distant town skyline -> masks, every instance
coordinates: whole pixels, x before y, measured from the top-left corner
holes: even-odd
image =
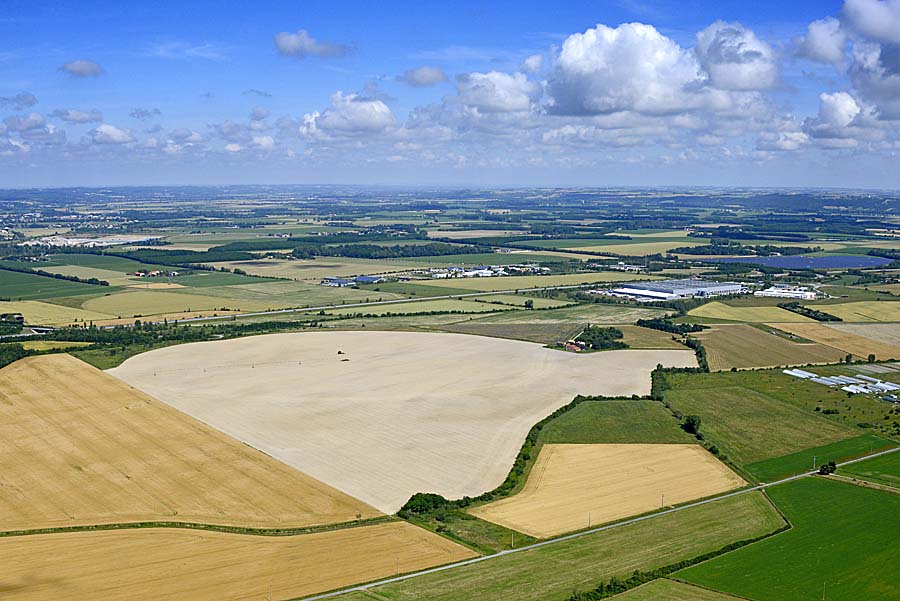
[[[476,3],[267,2],[251,7],[233,2],[136,3],[8,0],[0,18],[0,188],[67,186],[288,183],[513,186],[707,186],[900,188],[900,0],[840,0],[785,2],[638,0]]]

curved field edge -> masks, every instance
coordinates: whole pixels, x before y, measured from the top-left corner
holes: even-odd
[[[211,428],[66,354],[27,357],[0,370],[0,432],[6,449],[0,459],[0,530],[24,532],[76,527],[173,522],[237,529],[296,529],[367,519],[382,515],[370,507]]]
[[[825,585],[827,599],[835,601],[853,601],[864,598],[871,601],[893,600],[900,597],[900,562],[896,561],[900,524],[896,517],[900,511],[900,495],[830,479],[814,477],[797,480],[768,489],[769,496],[793,525],[790,531],[771,539],[677,573],[678,579],[733,594],[765,601],[788,601],[819,598]]]

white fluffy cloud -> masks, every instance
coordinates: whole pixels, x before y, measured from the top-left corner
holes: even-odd
[[[11,107],[17,110],[21,110],[35,105],[38,101],[35,95],[28,92],[22,92],[10,97],[0,97],[0,107]]]
[[[103,68],[97,63],[91,60],[79,59],[64,63],[58,69],[74,77],[84,78],[85,77],[95,77],[100,76],[103,72]]]
[[[804,131],[822,146],[830,148],[841,148],[856,147],[860,142],[871,141],[878,141],[884,138],[885,133],[876,119],[873,108],[864,105],[850,94],[845,92],[820,94],[820,104],[817,116],[805,120],[803,127]]]
[[[765,151],[793,151],[798,150],[809,143],[809,137],[806,133],[798,131],[790,132],[763,132],[757,142],[757,149]]]
[[[852,28],[863,36],[879,42],[900,44],[900,0],[845,0],[842,11],[843,17]]]
[[[702,106],[707,102],[701,89],[705,76],[694,56],[651,26],[638,23],[626,23],[614,29],[601,24],[585,32],[571,35],[564,42],[549,80],[549,90],[553,100],[552,112],[571,115],[607,113],[626,110],[660,114],[679,112]]]
[[[838,20],[832,17],[826,17],[825,19],[817,20],[809,24],[805,35],[795,41],[798,54],[803,57],[817,62],[839,64],[844,60],[845,50],[847,43],[847,36]]]
[[[427,87],[447,81],[447,75],[441,68],[432,66],[422,66],[405,71],[402,75],[397,77],[398,80],[415,87]]]
[[[540,72],[543,64],[543,56],[539,54],[535,54],[527,57],[519,66],[519,70],[525,73],[534,74]]]
[[[456,84],[460,102],[467,106],[475,108],[483,112],[509,112],[528,111],[541,94],[541,88],[539,84],[530,80],[522,73],[511,74],[495,71],[484,73],[471,73],[458,76]]]
[[[333,57],[340,57],[346,55],[349,51],[346,45],[316,40],[306,30],[300,29],[295,33],[281,32],[275,35],[274,41],[277,49],[282,55],[303,58],[311,56],[324,58]]]
[[[697,34],[697,44],[695,50],[700,63],[709,75],[710,83],[717,88],[727,90],[754,90],[771,88],[777,83],[778,73],[772,48],[756,36],[753,31],[745,28],[740,24],[717,21]]]
[[[390,109],[382,100],[365,97],[354,94],[344,94],[340,90],[331,96],[331,106],[323,111],[305,115],[303,125],[300,126],[302,133],[312,136],[322,133],[335,135],[361,133],[375,133],[380,132],[394,125],[396,121]]]
[[[51,116],[55,117],[67,122],[74,123],[83,123],[98,122],[102,121],[102,114],[98,110],[83,111],[76,109],[60,109],[51,113]]]
[[[39,113],[31,112],[27,114],[12,116],[5,119],[4,124],[9,132],[24,132],[35,129],[42,128],[46,125],[46,119]]]
[[[134,138],[129,130],[116,127],[116,126],[103,123],[89,133],[91,140],[96,144],[123,144],[133,142]]]

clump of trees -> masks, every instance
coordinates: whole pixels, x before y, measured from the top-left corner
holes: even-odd
[[[662,317],[658,317],[650,319],[640,319],[635,323],[638,326],[684,336],[690,333],[694,333],[704,330],[705,326],[699,324],[689,323],[674,323],[671,319]]]
[[[818,473],[821,475],[828,475],[836,473],[837,468],[836,461],[831,460],[826,463],[822,464],[819,468]]]
[[[612,327],[588,326],[575,340],[579,342],[583,342],[592,350],[602,350],[621,349],[628,348],[628,345],[622,341],[623,333],[620,329]]]
[[[839,317],[835,316],[828,313],[807,307],[802,305],[796,301],[790,301],[792,302],[779,303],[778,307],[821,322],[839,322],[843,320]]]
[[[29,354],[22,344],[16,343],[5,343],[0,345],[0,368],[4,367],[20,359],[25,357]]]

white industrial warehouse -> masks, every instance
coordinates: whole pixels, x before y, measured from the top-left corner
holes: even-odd
[[[676,279],[646,282],[633,282],[611,290],[602,290],[592,291],[593,293],[632,299],[645,302],[674,300],[697,297],[710,297],[740,294],[747,292],[741,284],[732,282],[718,282],[693,278],[691,279]]]

